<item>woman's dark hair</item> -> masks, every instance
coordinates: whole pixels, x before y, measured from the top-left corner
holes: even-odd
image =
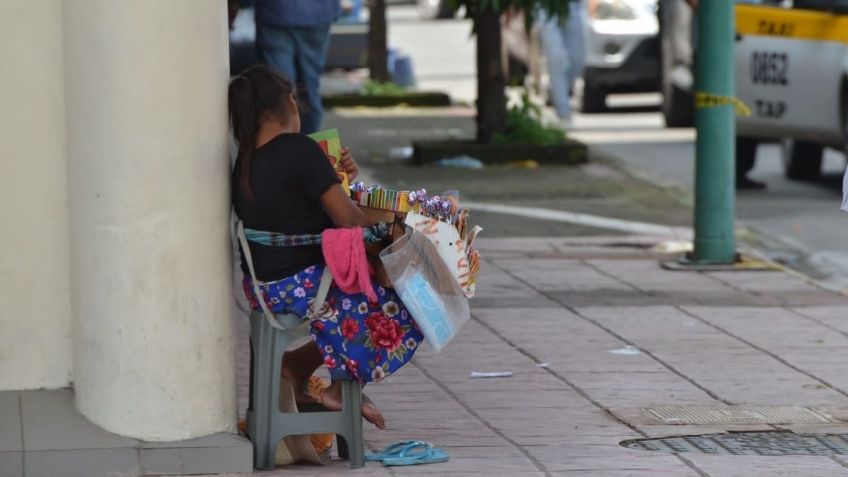
[[[249,200],[253,198],[250,182],[251,161],[255,147],[255,142],[260,120],[265,113],[284,118],[288,113],[288,98],[296,92],[294,83],[267,65],[256,65],[247,69],[240,75],[231,80],[228,92],[229,113],[235,139],[238,145],[238,158],[240,166],[238,171],[239,187]]]

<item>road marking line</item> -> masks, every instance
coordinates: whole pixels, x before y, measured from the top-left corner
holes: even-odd
[[[512,215],[550,221],[570,223],[586,226],[620,231],[642,235],[668,236],[680,238],[691,237],[691,229],[684,227],[675,227],[656,224],[618,219],[586,214],[542,208],[504,205],[500,204],[470,202],[464,201],[462,205],[474,211],[488,212],[501,214]]]

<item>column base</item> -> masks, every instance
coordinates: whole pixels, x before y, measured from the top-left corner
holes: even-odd
[[[0,429],[0,474],[4,477],[23,477],[23,465],[27,475],[51,475],[66,477],[104,477],[118,475],[171,475],[241,473],[252,473],[252,444],[245,438],[236,434],[219,433],[199,438],[175,442],[146,442],[113,434],[91,423],[74,408],[74,394],[71,388],[54,390],[0,392],[0,416],[11,417],[6,422],[22,423],[21,426]]]
[[[784,268],[778,264],[755,259],[737,253],[733,263],[711,263],[694,260],[691,253],[687,253],[677,260],[659,262],[663,269],[674,271],[774,271],[781,270]]]

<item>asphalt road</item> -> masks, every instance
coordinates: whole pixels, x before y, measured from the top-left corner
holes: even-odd
[[[784,179],[778,146],[765,145],[760,147],[752,177],[766,181],[770,187],[764,191],[740,193],[737,198],[737,215],[744,225],[756,232],[761,246],[778,259],[843,288],[848,288],[848,216],[839,213],[841,176],[845,166],[844,154],[833,151],[826,153],[823,178],[815,183],[792,182]],[[657,95],[611,97],[613,108],[609,114],[576,115],[572,136],[587,143],[601,154],[621,161],[631,170],[653,181],[681,189],[684,195],[691,198],[694,179],[694,130],[665,130],[660,115],[656,111]],[[414,7],[394,6],[389,9],[390,27],[390,45],[412,56],[420,88],[449,91],[457,100],[472,103],[475,96],[474,69],[474,41],[470,34],[470,22],[461,19],[425,22],[417,19]]]

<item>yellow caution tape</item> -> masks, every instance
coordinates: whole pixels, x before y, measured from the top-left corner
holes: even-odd
[[[740,116],[751,116],[752,113],[749,107],[740,100],[734,97],[701,92],[696,92],[695,97],[695,104],[696,108],[707,108],[728,105],[733,105],[736,114]]]

